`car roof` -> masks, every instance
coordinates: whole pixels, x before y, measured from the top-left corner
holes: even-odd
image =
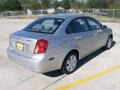
[[[73,17],[79,17],[83,16],[83,15],[75,13],[66,13],[62,14],[58,14],[49,16],[46,17],[49,18],[56,18],[65,19]]]

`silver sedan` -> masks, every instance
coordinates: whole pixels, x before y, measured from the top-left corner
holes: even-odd
[[[103,25],[95,19],[91,17],[79,15],[80,14],[58,14],[58,15],[42,17],[36,20],[24,28],[20,31],[11,34],[10,37],[8,50],[7,50],[9,58],[15,62],[24,66],[31,70],[43,73],[59,69],[61,69],[63,73],[68,74],[69,74],[75,71],[77,66],[78,60],[80,60],[86,56],[103,47],[106,49],[110,49],[112,45],[113,40],[113,36],[112,31],[111,29],[104,25]]]

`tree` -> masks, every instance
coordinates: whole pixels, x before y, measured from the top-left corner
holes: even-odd
[[[63,8],[66,9],[70,9],[70,0],[63,0],[62,2],[63,4]]]
[[[74,0],[71,0],[71,8],[77,9],[81,8],[79,9],[83,8],[81,9],[85,8],[85,4],[82,2]]]
[[[46,9],[51,7],[51,1],[49,0],[41,0],[41,4],[43,9]]]
[[[29,9],[37,9],[41,8],[41,4],[37,2],[39,1],[35,0],[20,0],[22,7],[24,10]]]
[[[21,4],[18,0],[8,0],[4,1],[2,6],[3,10],[21,10],[22,9]]]
[[[114,9],[120,9],[120,4],[119,0],[108,0],[109,6],[109,8]]]
[[[59,1],[59,7],[63,7],[63,2],[61,1]]]
[[[86,4],[83,2],[79,2],[77,3],[78,7],[78,8],[82,9],[86,9]]]
[[[114,9],[120,9],[120,3],[112,3],[114,4],[110,4],[109,7],[109,8]]]
[[[59,4],[58,0],[54,0],[53,2],[53,6],[56,10],[59,6]]]
[[[0,6],[0,13],[3,9],[3,7],[1,3]]]
[[[108,4],[106,0],[89,0],[87,3],[88,8],[107,8],[108,6]]]
[[[3,2],[5,1],[1,0],[0,1],[0,12],[4,11],[3,10]]]
[[[27,8],[32,9],[37,9],[41,8],[40,2],[39,4],[36,0],[28,0],[27,3]]]
[[[21,4],[23,10],[26,10],[27,8],[26,4],[27,0],[19,0]]]

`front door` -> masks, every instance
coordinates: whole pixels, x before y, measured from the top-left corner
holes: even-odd
[[[69,35],[70,33],[74,41],[73,43],[79,47],[79,50],[80,56],[84,57],[84,56],[88,54],[94,50],[95,40],[96,40],[94,34],[93,36],[93,31],[90,31],[86,22],[84,18],[76,18],[78,19],[74,19],[69,25],[69,29],[68,27]]]
[[[106,31],[101,29],[102,25],[94,19],[92,18],[87,18],[87,21],[89,25],[91,32],[92,32],[95,39],[95,46],[94,44],[95,50],[103,46],[104,46],[104,45],[106,41],[107,37],[106,33],[107,35]]]

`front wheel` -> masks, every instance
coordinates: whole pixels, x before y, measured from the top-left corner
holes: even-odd
[[[66,74],[69,74],[75,71],[77,66],[78,59],[78,55],[75,53],[73,52],[69,54],[68,53],[67,57],[66,57],[62,67],[62,72]]]
[[[111,37],[110,36],[106,44],[105,49],[107,49],[107,50],[111,48],[113,43],[113,38]]]

